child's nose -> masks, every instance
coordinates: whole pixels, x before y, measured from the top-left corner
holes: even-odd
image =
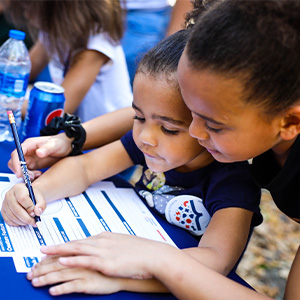
[[[205,126],[204,120],[199,120],[195,121],[193,118],[193,120],[189,127],[189,134],[193,137],[200,140],[205,140],[209,139],[209,135]]]
[[[157,135],[156,135],[154,130],[147,126],[148,127],[144,127],[143,129],[140,133],[139,138],[142,143],[152,146],[156,146],[157,144]]]

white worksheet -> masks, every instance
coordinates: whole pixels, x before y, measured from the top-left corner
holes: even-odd
[[[134,235],[158,241],[165,242],[171,245],[175,246],[175,244],[154,217],[132,188],[116,188],[112,182],[98,182],[90,187],[83,193],[76,196],[59,200],[49,204],[41,217],[42,223],[42,236],[37,228],[29,226],[12,227],[6,224],[0,213],[0,256],[11,256],[14,260],[17,272],[28,272],[32,266],[40,260],[42,256],[39,250],[41,245],[54,245],[74,240],[82,239],[106,231]],[[16,183],[21,181],[14,176],[15,175],[0,173],[0,179],[1,207],[6,193]]]

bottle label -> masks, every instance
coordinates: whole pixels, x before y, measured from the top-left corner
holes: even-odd
[[[17,93],[19,93],[23,91],[24,85],[24,80],[15,80],[14,88],[14,92]]]
[[[21,97],[25,95],[29,79],[29,74],[22,75],[20,74],[16,74],[2,73],[1,71],[0,75],[0,79],[1,83],[0,88],[0,94],[4,94],[8,96],[9,97],[17,97],[17,98]]]

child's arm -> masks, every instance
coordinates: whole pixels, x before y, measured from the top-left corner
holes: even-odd
[[[241,255],[246,245],[247,239],[249,234],[250,226],[253,214],[251,211],[241,208],[231,207],[229,208],[221,209],[215,212],[205,232],[200,241],[198,248],[191,248],[183,249],[186,253],[210,268],[222,274],[227,275],[232,269]]]
[[[133,288],[134,280],[126,281],[125,278],[133,278],[138,279],[135,284],[141,284],[141,279],[150,286],[155,281],[150,278],[155,278],[161,282],[161,289],[165,287],[179,299],[224,300],[230,299],[257,300],[267,300],[271,299],[234,282],[202,264],[186,253],[176,248],[166,244],[128,235],[105,232],[99,235],[82,240],[55,246],[42,247],[42,252],[48,255],[45,260],[37,264],[27,276],[34,286],[44,286],[50,284],[57,284],[51,290],[57,295],[61,293],[70,293],[77,290],[71,280],[72,272],[76,272],[76,268],[81,268],[99,271],[105,275],[115,277],[107,282],[114,292],[121,290],[138,290]],[[94,283],[97,293],[106,292],[107,287],[102,287]],[[52,255],[61,255],[58,264],[57,257]],[[86,287],[87,283],[82,282],[82,288]],[[69,272],[60,272],[67,268]],[[64,274],[68,274],[67,279]]]
[[[176,252],[173,256],[166,260],[164,264],[160,267],[156,265],[153,267],[149,265],[155,277],[159,280],[164,283],[167,288],[179,299],[190,300],[198,299],[205,300],[264,300],[273,300],[270,298],[231,280],[198,262],[183,252]],[[292,298],[297,300],[297,297]]]
[[[287,283],[284,298],[284,300],[289,300],[300,299],[300,287],[299,283],[300,271],[300,247],[299,247],[297,252],[293,263],[291,269],[290,274],[289,274]]]
[[[82,240],[55,246],[42,247],[42,252],[48,255],[46,259],[34,267],[27,277],[34,286],[44,286],[50,284],[57,284],[51,290],[57,295],[61,293],[69,293],[76,291],[76,287],[72,284],[71,273],[76,272],[76,268],[80,268],[99,271],[105,275],[115,277],[106,283],[114,289],[111,293],[124,290],[138,291],[137,287],[133,288],[134,280],[127,281],[123,278],[132,278],[139,279],[134,283],[141,285],[141,279],[150,286],[155,281],[150,278],[155,278],[160,281],[161,289],[165,287],[179,299],[226,300],[226,299],[265,300],[269,298],[242,286],[208,268],[181,250],[166,244],[128,235],[105,232],[99,235]],[[93,285],[98,289],[97,293],[105,292],[104,287]],[[82,288],[86,287],[87,283],[82,282]],[[67,268],[69,272],[60,272]],[[59,254],[60,258],[53,256]],[[64,275],[68,273],[68,279]]]
[[[65,88],[65,104],[64,108],[65,112],[73,114],[80,104],[86,94],[90,88],[93,84],[102,66],[109,60],[107,56],[97,51],[93,50],[84,50],[76,55],[70,63],[70,65],[65,77],[61,85]]]
[[[125,133],[132,129],[134,112],[133,107],[126,107],[100,116],[82,124],[86,131],[86,141],[83,148],[87,150],[99,147],[107,144],[121,138]],[[31,171],[32,178],[36,178],[41,175],[41,171],[36,170],[50,166],[70,153],[72,149],[71,144],[73,138],[68,138],[65,133],[52,136],[36,137],[25,140],[22,144],[22,146],[27,165]],[[8,163],[9,168],[15,173],[18,178],[22,176],[18,155],[16,150],[14,150],[11,155],[11,159]]]
[[[83,149],[86,150],[93,149],[104,145],[114,141],[121,138],[124,134],[131,130],[133,126],[133,120],[135,113],[131,106],[130,107],[122,108],[109,113],[107,113],[84,123],[83,122],[83,126],[86,131],[86,140]]]
[[[33,187],[36,187],[43,191],[43,193],[47,202],[76,195],[87,189],[91,184],[114,175],[133,165],[131,160],[120,140],[118,140],[95,150],[79,156],[65,158],[53,166],[35,181],[33,183]]]
[[[50,249],[40,249],[45,253],[50,254],[40,263],[34,267],[27,277],[30,281],[35,278],[32,282],[35,287],[51,284],[57,284],[55,287],[55,294],[75,292],[76,287],[71,284],[78,268],[89,270],[96,270],[108,276],[112,275],[114,277],[107,277],[105,286],[96,284],[92,287],[82,281],[82,288],[90,289],[97,289],[97,294],[107,293],[108,285],[111,293],[122,290],[138,292],[167,292],[167,289],[158,281],[154,279],[148,274],[143,274],[142,266],[149,258],[153,264],[157,263],[154,253],[162,259],[172,253],[167,250],[171,248],[177,250],[175,247],[168,245],[164,243],[160,243],[146,239],[128,235],[103,232],[105,233],[82,240],[75,241],[56,247],[47,247]],[[59,263],[60,257],[52,254],[53,253],[64,256],[69,254],[75,258],[74,268]],[[101,280],[96,273],[91,272],[89,276]],[[100,263],[103,259],[108,262],[105,266]],[[84,279],[83,274],[76,279]],[[94,263],[93,266],[90,264],[93,259]],[[57,283],[63,283],[63,286]],[[68,291],[66,292],[66,286]]]
[[[35,215],[40,215],[46,209],[46,203],[69,196],[76,195],[85,190],[87,187],[96,182],[109,177],[118,173],[133,165],[131,160],[120,140],[119,140],[88,153],[74,157],[68,157],[60,161],[32,183],[34,191],[38,196],[36,198],[37,203],[34,209]],[[29,197],[25,184],[14,186],[6,195],[1,210],[4,220],[10,225],[15,225],[34,224],[34,219],[29,216],[33,214],[32,200]]]
[[[49,284],[64,282],[49,289],[52,295],[65,294],[78,291],[72,280],[71,274],[75,272],[74,277],[81,282],[80,286],[89,293],[94,288],[94,293],[112,293],[127,288],[133,283],[125,278],[150,278],[154,277],[161,281],[178,299],[225,300],[239,299],[248,300],[272,300],[272,299],[237,283],[221,275],[202,264],[182,251],[168,245],[127,235],[106,233],[80,241],[73,242],[57,246],[42,248],[42,252],[51,255],[58,254],[62,256],[71,255],[59,259],[60,264],[56,264],[58,259],[52,256],[47,257],[46,262],[38,263],[27,276],[34,286],[43,286]],[[299,248],[289,276],[284,299],[289,300],[299,299],[300,295],[299,285],[300,255],[300,248]],[[84,273],[76,277],[76,267],[86,271],[99,270],[105,275],[124,278],[106,278],[105,285],[94,284],[90,286],[84,279]],[[62,272],[58,271],[74,266],[67,273],[69,278],[59,279]],[[54,259],[55,264],[48,263],[50,259]],[[99,275],[89,273],[92,278]],[[151,280],[146,281],[151,285]]]
[[[32,65],[30,75],[30,80],[34,80],[47,65],[49,61],[48,53],[47,52],[44,46],[41,42],[37,41],[32,47],[30,50],[30,57]]]

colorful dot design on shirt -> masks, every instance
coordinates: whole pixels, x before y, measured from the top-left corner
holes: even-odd
[[[203,203],[202,198],[192,195],[179,195],[171,199],[167,204],[165,211],[165,216],[168,222],[177,226],[185,229],[193,234],[198,236],[202,235],[205,231],[210,221],[211,217]]]
[[[182,224],[187,229],[191,229],[194,231],[201,230],[200,221],[199,223],[199,218],[203,216],[203,214],[198,212],[197,211],[195,207],[194,202],[193,200],[186,200],[188,201],[184,201],[182,205],[178,207],[178,209],[175,214],[176,214],[176,220]],[[192,226],[193,220],[195,225],[193,225]]]

